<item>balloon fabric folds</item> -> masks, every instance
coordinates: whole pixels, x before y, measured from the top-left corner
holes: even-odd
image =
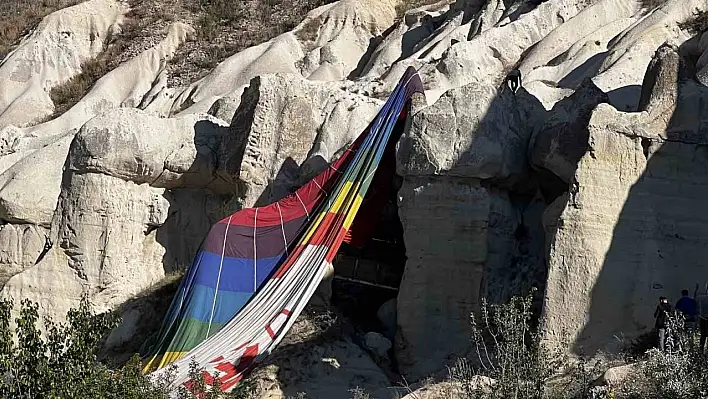
[[[395,145],[403,130],[413,94],[423,92],[422,82],[415,69],[409,67],[373,121],[339,158],[313,179],[285,198],[266,206],[241,210],[213,225],[183,278],[155,339],[146,343],[143,371],[156,378],[166,373],[170,364],[174,370],[172,387],[190,386],[189,367],[193,360],[202,368],[207,383],[218,377],[222,391],[230,391],[252,367],[264,359],[283,338],[310,299],[329,268],[342,243],[359,241],[375,227],[366,219],[376,211],[376,188],[380,183],[381,192],[395,171]]]

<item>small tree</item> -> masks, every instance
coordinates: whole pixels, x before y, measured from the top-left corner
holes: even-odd
[[[488,304],[486,300],[482,300],[482,308],[479,316],[471,315],[472,337],[475,349],[477,365],[473,367],[475,373],[486,375],[495,379],[494,388],[485,393],[475,387],[476,396],[492,399],[540,399],[546,397],[545,383],[565,362],[565,358],[560,351],[550,351],[542,342],[538,328],[532,327],[533,315],[531,308],[533,290],[525,297],[514,297],[506,304]]]

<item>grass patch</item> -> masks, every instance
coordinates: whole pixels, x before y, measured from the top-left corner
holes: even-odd
[[[663,4],[667,3],[668,0],[642,0],[641,2],[642,8],[645,8],[649,10],[652,10],[663,5]]]
[[[53,12],[82,2],[82,0],[9,0],[0,2],[0,60],[4,58],[8,53],[14,49],[20,38],[36,27],[39,22],[47,15]]]
[[[415,9],[420,7],[437,3],[440,0],[404,0],[396,6],[395,10],[398,17],[401,18],[409,10]]]
[[[706,31],[708,31],[708,12],[696,9],[694,13],[692,18],[684,22],[679,24],[680,28],[689,32],[695,35],[701,34]]]
[[[126,15],[120,34],[112,37],[107,37],[104,43],[104,50],[95,58],[82,63],[82,72],[63,84],[53,87],[49,94],[55,106],[55,112],[44,120],[50,120],[59,116],[75,105],[82,97],[86,95],[100,78],[117,67],[123,60],[122,56],[133,42],[149,35],[145,28],[161,20],[170,21],[175,20],[175,15],[164,9],[155,10],[149,3],[141,2],[131,4],[131,9]]]
[[[332,2],[334,0],[247,0],[239,2],[234,2],[230,0],[199,0],[198,8],[204,11],[197,22],[198,41],[206,43],[208,47],[204,49],[204,57],[196,63],[199,68],[210,69],[228,57],[246,48],[260,44],[292,29],[303,20],[306,14],[313,9]],[[218,40],[224,36],[228,36],[228,40]],[[318,30],[314,29],[315,36]]]

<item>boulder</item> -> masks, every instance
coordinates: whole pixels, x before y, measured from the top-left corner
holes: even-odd
[[[369,332],[364,335],[364,343],[367,348],[373,352],[378,356],[382,358],[388,358],[388,352],[392,347],[391,341],[379,333],[375,332]]]
[[[496,381],[490,377],[475,375],[463,381],[463,380],[450,379],[446,381],[430,383],[412,391],[400,399],[447,399],[454,398],[475,397],[477,391],[490,392]]]
[[[383,331],[383,335],[391,341],[395,341],[395,336],[397,324],[397,319],[396,315],[397,307],[397,298],[393,298],[388,300],[381,305],[376,313],[377,319],[382,326]]]
[[[227,125],[222,121],[207,115],[189,115],[178,118],[159,118],[140,110],[128,108],[121,108],[103,114],[92,119],[84,125],[76,137],[69,161],[69,167],[76,173],[101,173],[138,184],[147,183],[154,187],[171,188],[182,187],[189,188],[193,187],[204,188],[210,185],[218,192],[219,188],[214,176],[218,163],[216,151],[228,133]],[[220,191],[230,191],[227,187]]]
[[[614,367],[612,367],[606,370],[597,382],[602,385],[613,387],[621,386],[626,380],[641,372],[642,363],[633,363]]]

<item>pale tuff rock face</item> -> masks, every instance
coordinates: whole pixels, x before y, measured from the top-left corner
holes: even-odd
[[[66,82],[81,72],[81,63],[95,57],[104,49],[104,45],[113,33],[119,30],[125,14],[129,10],[118,0],[91,0],[56,12],[46,17],[28,37],[0,63],[0,130],[9,125],[23,126],[37,121],[52,114],[54,106],[47,92],[54,87]]]
[[[697,284],[703,285],[707,277],[703,263],[707,254],[705,222],[701,210],[707,185],[705,149],[708,138],[705,133],[704,106],[708,90],[690,78],[691,63],[680,59],[677,49],[666,46],[658,50],[644,82],[648,100],[640,113],[626,114],[603,104],[596,108],[589,122],[588,151],[580,160],[554,234],[550,236],[549,275],[546,296],[545,323],[549,340],[557,344],[568,338],[577,352],[592,353],[598,349],[610,349],[608,337],[625,335],[629,338],[653,326],[653,310],[660,294],[676,299],[683,288],[692,292]]]
[[[416,99],[410,124],[398,146],[398,172],[405,178],[398,199],[408,259],[396,304],[394,349],[402,372],[410,379],[427,376],[469,352],[469,317],[484,296],[498,302],[535,286],[542,288],[536,301],[548,341],[585,353],[604,347],[620,334],[631,336],[650,326],[653,303],[659,294],[670,297],[708,278],[700,263],[706,254],[703,204],[706,170],[704,107],[708,36],[692,38],[677,26],[707,4],[698,0],[671,0],[655,10],[645,10],[637,0],[548,0],[536,6],[526,3],[505,9],[504,1],[461,0],[440,2],[397,16],[394,1],[343,0],[315,9],[293,30],[229,57],[204,78],[186,87],[167,87],[165,64],[195,29],[176,21],[160,43],[108,73],[70,110],[51,121],[26,127],[54,111],[47,91],[79,73],[80,63],[102,51],[98,43],[119,25],[127,9],[112,0],[92,0],[50,15],[0,65],[0,234],[0,278],[3,297],[39,300],[44,313],[61,319],[85,292],[99,309],[114,308],[175,270],[186,269],[210,224],[242,207],[271,203],[316,174],[367,126],[407,66],[417,67],[427,91]],[[515,67],[522,72],[522,88],[514,95],[505,85],[504,76]],[[355,353],[350,344],[322,352]],[[667,41],[697,62],[685,60]],[[44,251],[47,236],[54,245]]]

